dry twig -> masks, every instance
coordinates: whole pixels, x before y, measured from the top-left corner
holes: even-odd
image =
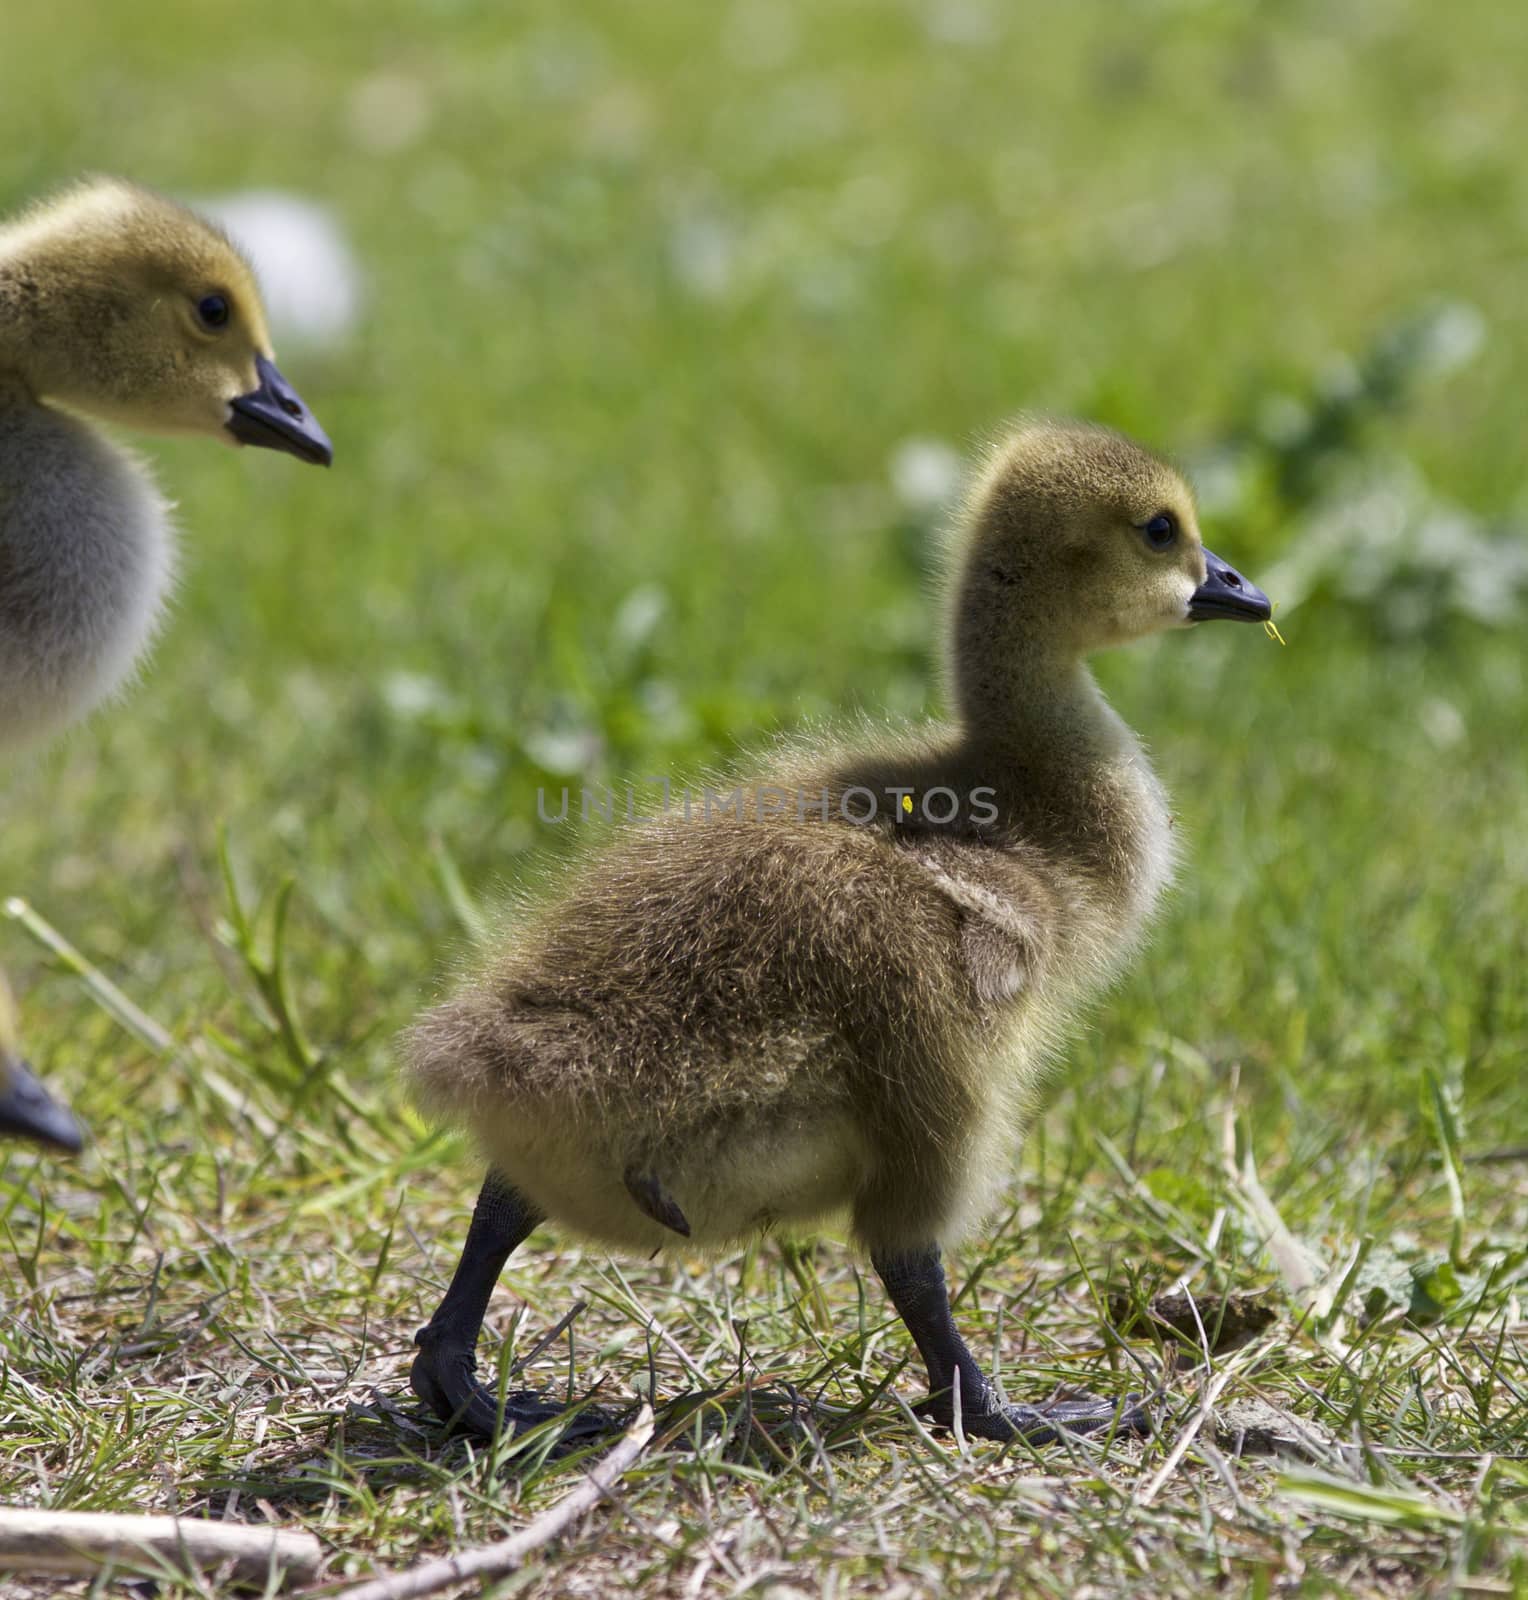
[[[294,1580],[312,1580],[323,1556],[319,1541],[310,1534],[272,1527],[177,1517],[65,1511],[30,1508],[0,1508],[0,1570],[88,1576],[108,1564],[137,1571],[151,1565],[181,1562],[203,1571],[225,1566],[238,1579],[263,1586],[273,1568]]]
[[[435,1593],[463,1580],[500,1577],[517,1569],[529,1555],[551,1543],[604,1496],[641,1453],[654,1432],[655,1420],[651,1407],[644,1405],[629,1432],[589,1473],[588,1478],[517,1533],[505,1539],[450,1556],[431,1560],[408,1570],[366,1581],[342,1592],[339,1600],[408,1600]]]

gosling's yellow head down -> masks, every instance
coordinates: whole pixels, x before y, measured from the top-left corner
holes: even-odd
[[[1192,492],[1177,470],[1136,443],[1103,427],[1073,422],[1023,421],[993,452],[969,493],[956,550],[954,604],[962,619],[988,630],[1018,627],[1039,647],[1074,656],[1214,617],[1264,621],[1271,613],[1267,597],[1202,545]]]
[[[85,181],[36,206],[0,230],[0,354],[40,398],[60,401],[88,413],[156,432],[192,432],[277,449],[326,466],[333,456],[329,440],[277,369],[260,295],[250,266],[222,232],[181,205],[120,179],[104,178]]]

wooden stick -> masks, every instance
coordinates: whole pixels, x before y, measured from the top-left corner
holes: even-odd
[[[409,1600],[436,1593],[452,1585],[473,1578],[483,1579],[503,1576],[521,1567],[527,1556],[549,1544],[611,1491],[613,1485],[638,1457],[654,1432],[655,1420],[651,1408],[644,1404],[635,1422],[619,1443],[592,1469],[586,1480],[511,1537],[450,1556],[430,1560],[403,1572],[383,1576],[342,1591],[337,1600]]]
[[[316,1575],[322,1558],[321,1544],[313,1535],[274,1527],[175,1517],[0,1507],[0,1570],[85,1576],[110,1563],[137,1573],[187,1563],[203,1571],[227,1564],[237,1577],[263,1587],[273,1567],[293,1579],[308,1581]]]

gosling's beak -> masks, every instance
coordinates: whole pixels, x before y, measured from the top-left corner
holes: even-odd
[[[0,1094],[0,1134],[22,1136],[75,1154],[82,1148],[83,1140],[81,1129],[68,1109],[53,1098],[25,1064],[14,1059],[0,1061],[0,1083],[4,1083],[4,1092]]]
[[[1206,548],[1204,552],[1207,568],[1206,580],[1192,593],[1188,608],[1188,620],[1195,621],[1220,618],[1259,622],[1268,620],[1273,613],[1269,598],[1227,563]]]
[[[232,414],[225,427],[240,443],[285,451],[311,463],[330,466],[333,454],[330,439],[271,360],[258,354],[255,361],[259,387],[231,402]]]

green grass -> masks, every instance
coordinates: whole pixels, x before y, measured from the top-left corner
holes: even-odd
[[[3,775],[0,878],[154,1021],[126,1030],[72,963],[0,918],[0,955],[22,994],[30,1054],[96,1133],[75,1165],[0,1150],[0,1499],[81,1508],[165,1508],[304,1524],[328,1543],[331,1575],[359,1574],[522,1524],[570,1481],[546,1440],[479,1453],[420,1428],[404,1383],[410,1341],[452,1266],[477,1178],[467,1153],[411,1114],[392,1079],[391,1039],[468,946],[452,881],[482,901],[569,841],[536,823],[537,785],[692,769],[778,727],[858,708],[911,716],[934,706],[922,520],[894,495],[888,463],[909,438],[966,446],[1020,406],[1095,415],[1202,462],[1227,438],[1247,444],[1247,488],[1207,508],[1209,542],[1255,577],[1290,550],[1354,471],[1409,460],[1435,493],[1495,521],[1520,509],[1528,191],[1517,16],[1481,0],[1433,16],[1405,3],[1004,8],[998,4],[530,6],[59,4],[8,14],[0,63],[0,208],[86,168],[116,169],[182,194],[287,185],[331,204],[365,256],[369,311],[348,345],[281,357],[337,441],[331,475],[188,443],[152,447],[185,525],[186,583],[150,676],[118,711]],[[491,1328],[523,1354],[582,1296],[590,1306],[530,1367],[534,1381],[614,1398],[722,1390],[687,1447],[650,1453],[610,1511],[504,1593],[1007,1594],[1523,1592],[1528,1586],[1528,1350],[1525,1345],[1528,776],[1521,635],[1444,614],[1411,629],[1326,587],[1286,619],[1284,651],[1249,630],[1197,630],[1099,663],[1175,795],[1190,865],[1152,946],[1085,1036],[991,1232],[957,1262],[966,1320],[1018,1396],[1074,1381],[1119,1390],[1169,1370],[1165,1427],[1151,1443],[1026,1454],[927,1438],[909,1419],[908,1341],[838,1242],[721,1263],[619,1264],[545,1234],[510,1271]],[[1386,408],[1363,401],[1340,451],[1277,443],[1287,400],[1340,392],[1341,365],[1439,297],[1475,307],[1487,336],[1474,363]],[[1223,1154],[1228,1118],[1291,1234],[1347,1291],[1326,1320],[1301,1316]],[[1138,1307],[1183,1280],[1201,1300],[1246,1291],[1280,1319],[1240,1351],[1205,1355],[1147,1324]],[[1165,1477],[1206,1388],[1224,1409],[1260,1399],[1305,1440],[1291,1459],[1235,1452],[1234,1427],[1206,1422]],[[358,136],[357,90],[382,74],[411,83],[428,115],[410,143],[380,152]],[[293,884],[274,966],[266,908]],[[789,1386],[819,1403],[809,1425],[781,1414]],[[223,885],[223,838],[249,931]]]

